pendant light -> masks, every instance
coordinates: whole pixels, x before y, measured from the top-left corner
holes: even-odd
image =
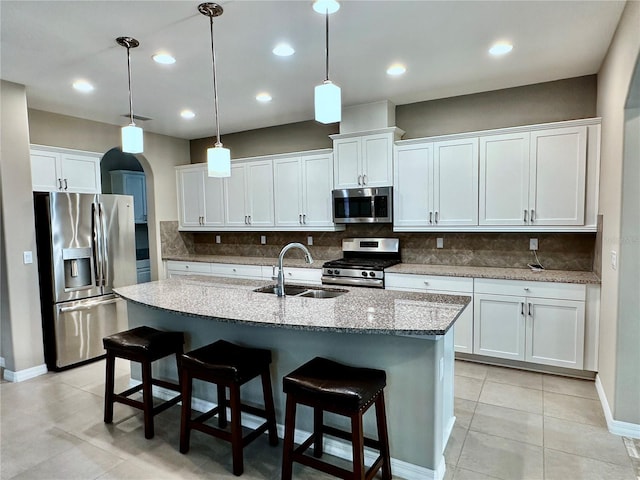
[[[121,130],[122,144],[122,151],[126,153],[138,154],[143,152],[143,130],[135,125],[133,111],[131,79],[130,49],[135,48],[139,46],[139,42],[135,39],[131,37],[117,37],[116,42],[127,49],[128,90],[129,92],[129,108],[130,124]]]
[[[218,114],[218,99],[216,77],[216,65],[213,30],[213,18],[222,15],[223,9],[218,3],[203,3],[198,6],[199,13],[209,17],[210,23],[211,50],[212,58],[213,80],[214,105],[216,128],[216,142],[213,148],[207,149],[207,165],[209,177],[231,177],[230,150],[224,147],[220,141],[220,132]]]
[[[329,80],[329,14],[338,10],[340,6],[336,0],[317,0],[312,6],[316,12],[325,14],[325,29],[326,37],[325,62],[326,74],[324,83],[315,87],[315,120],[325,124],[339,122],[341,121],[341,88]]]

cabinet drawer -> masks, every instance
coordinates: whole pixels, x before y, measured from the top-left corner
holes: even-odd
[[[429,292],[434,291],[450,291],[464,293],[473,293],[473,278],[467,278],[453,277],[420,275],[408,274],[397,274],[389,273],[385,275],[385,289],[413,290]]]
[[[284,269],[285,281],[302,282],[306,283],[321,284],[322,271],[319,269],[309,268],[305,268],[285,267]]]
[[[167,261],[167,269],[170,274],[191,274],[189,273],[198,274],[211,274],[211,264],[202,262],[193,262],[171,261]]]
[[[475,279],[474,284],[474,289],[475,293],[534,297],[543,298],[585,301],[586,295],[586,289],[585,285],[579,284],[575,284],[548,282],[540,282],[505,280],[481,279]]]
[[[233,277],[256,279],[262,279],[262,267],[259,265],[250,265],[228,264],[211,264],[211,273],[216,276]]]

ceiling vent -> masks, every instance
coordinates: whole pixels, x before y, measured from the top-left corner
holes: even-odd
[[[135,115],[134,113],[133,118],[134,120],[145,121],[153,120],[151,118],[138,115]],[[129,119],[131,118],[130,114],[123,114],[122,117]]]

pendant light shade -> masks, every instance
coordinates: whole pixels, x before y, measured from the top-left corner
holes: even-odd
[[[231,177],[230,154],[230,149],[224,148],[220,140],[220,134],[218,108],[218,100],[216,76],[216,64],[213,29],[213,18],[222,15],[223,9],[219,4],[209,2],[198,5],[198,11],[209,18],[210,22],[210,30],[211,48],[213,77],[214,107],[216,127],[216,141],[215,145],[207,150],[207,168],[209,177]]]
[[[143,152],[143,130],[135,125],[133,111],[131,79],[130,49],[138,47],[139,43],[135,38],[129,37],[117,37],[116,42],[127,49],[128,93],[129,91],[129,110],[130,124],[121,130],[122,144],[122,151],[126,153],[137,154]]]
[[[326,50],[325,51],[325,63],[326,75],[323,84],[316,86],[314,96],[315,120],[325,124],[339,122],[341,121],[341,88],[329,80],[329,14],[333,13],[339,9],[339,3],[334,0],[316,0],[313,6],[315,11],[325,14]]]

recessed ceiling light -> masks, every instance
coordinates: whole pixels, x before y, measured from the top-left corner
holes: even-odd
[[[167,53],[157,53],[152,57],[155,62],[160,64],[167,65],[173,64],[177,61],[174,57]]]
[[[195,113],[193,111],[186,109],[180,112],[181,117],[185,119],[192,119],[195,117]]]
[[[295,51],[289,44],[285,43],[280,43],[274,47],[272,51],[274,55],[281,56],[289,56],[294,55]]]
[[[386,71],[387,74],[391,76],[398,76],[403,74],[406,72],[406,68],[404,65],[400,64],[392,64]]]
[[[269,93],[265,92],[261,92],[256,96],[256,100],[263,103],[269,102],[272,100],[272,96]]]
[[[507,42],[497,42],[499,43],[495,43],[489,50],[490,55],[498,56],[503,55],[508,53],[513,49],[513,45]]]
[[[90,92],[94,90],[94,86],[87,81],[85,80],[76,80],[73,84],[73,88],[81,92],[86,93]]]
[[[316,0],[313,4],[313,9],[318,13],[324,14],[326,13],[330,14],[334,13],[339,10],[340,6],[337,0]]]

